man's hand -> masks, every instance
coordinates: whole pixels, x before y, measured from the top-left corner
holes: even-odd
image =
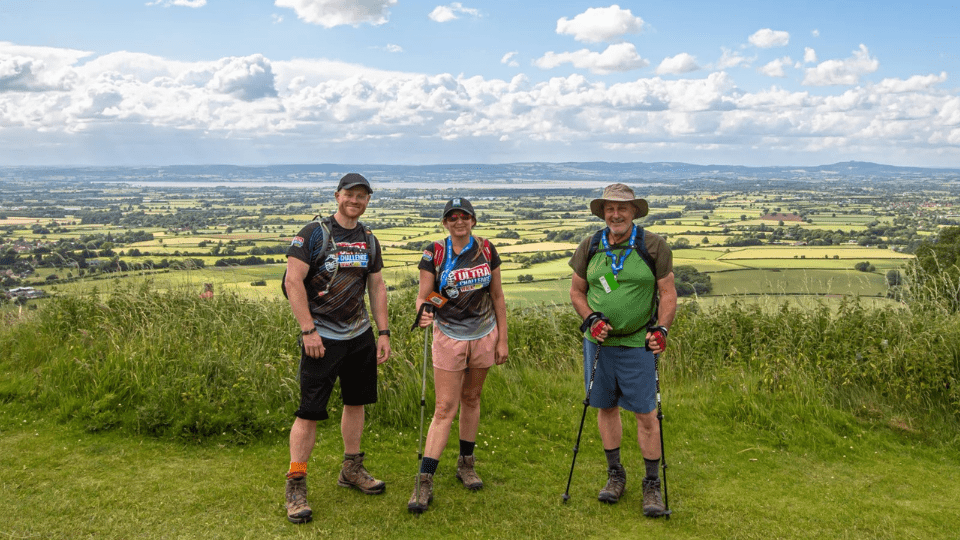
[[[322,358],[325,353],[325,348],[323,344],[322,339],[317,332],[312,332],[312,333],[302,336],[303,344],[305,352],[310,358]]]
[[[381,364],[388,360],[391,354],[390,337],[385,335],[378,336],[377,345],[377,365]]]
[[[593,312],[585,318],[580,327],[580,331],[584,332],[589,329],[591,336],[601,343],[605,340],[612,327],[609,323],[609,319],[600,312]]]
[[[660,354],[665,350],[666,346],[668,330],[663,326],[657,326],[649,329],[646,335],[646,348],[655,354]]]

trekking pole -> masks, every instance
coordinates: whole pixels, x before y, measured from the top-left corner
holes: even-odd
[[[573,451],[573,457],[567,483],[566,490],[562,497],[564,504],[570,499],[569,491],[577,455],[584,425],[586,412],[589,405],[589,399],[593,384],[600,353],[601,343],[597,343],[597,348],[594,357],[589,382],[587,387],[586,396],[583,401],[584,408],[582,414],[576,442]]]
[[[429,336],[430,332],[426,327],[424,330],[424,355],[422,369],[422,381],[420,405],[420,425],[418,445],[418,455],[416,481],[417,498],[419,501],[420,491],[420,486],[419,475],[422,464],[423,456],[423,433],[425,414],[426,382],[427,378],[427,364],[429,360]],[[411,328],[411,331],[415,330],[419,325],[423,313],[428,312],[433,312],[435,307],[441,307],[445,304],[446,299],[435,293],[431,293],[427,300],[421,304],[414,323]]]
[[[667,482],[667,463],[665,457],[665,449],[663,431],[663,416],[661,402],[661,394],[659,376],[659,354],[654,354],[655,368],[656,393],[657,403],[657,416],[660,434],[662,477],[663,496],[664,496],[665,519],[669,520],[671,512],[669,508],[669,504]]]

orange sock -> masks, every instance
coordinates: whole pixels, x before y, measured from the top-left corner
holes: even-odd
[[[289,471],[286,476],[289,478],[301,478],[306,476],[307,472],[307,462],[291,462]]]

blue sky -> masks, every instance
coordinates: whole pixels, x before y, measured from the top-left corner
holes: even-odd
[[[960,7],[951,2],[643,2],[427,2],[416,0],[158,0],[122,1],[0,0],[0,165],[110,165],[324,163],[494,163],[536,161],[683,161],[702,164],[809,165],[855,160],[917,166],[960,167]]]

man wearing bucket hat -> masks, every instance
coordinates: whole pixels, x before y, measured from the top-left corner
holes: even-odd
[[[626,472],[620,461],[622,430],[620,407],[633,412],[638,423],[638,440],[647,474],[642,483],[644,515],[658,517],[667,513],[661,494],[658,470],[661,458],[660,429],[657,415],[656,358],[666,347],[667,332],[675,317],[677,299],[672,266],[672,254],[663,238],[644,230],[632,222],[648,213],[648,202],[636,196],[628,186],[618,183],[605,187],[602,197],[590,202],[591,213],[605,221],[606,227],[581,242],[569,263],[573,270],[570,296],[574,308],[582,318],[584,369],[585,383],[590,390],[589,405],[598,409],[598,425],[608,464],[608,481],[597,497],[602,502],[616,503],[626,490]]]

